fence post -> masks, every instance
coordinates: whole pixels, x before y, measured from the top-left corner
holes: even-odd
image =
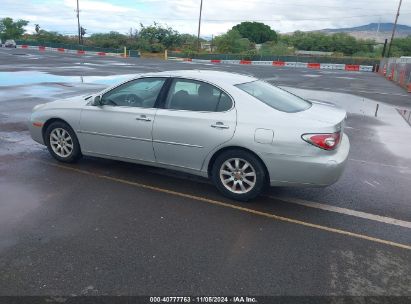
[[[377,117],[377,114],[379,109],[379,105],[377,102],[375,113],[375,117]]]

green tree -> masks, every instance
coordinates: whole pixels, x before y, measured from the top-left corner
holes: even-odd
[[[139,38],[149,42],[149,43],[157,48],[161,46],[167,48],[178,47],[182,45],[182,38],[180,34],[175,30],[170,27],[164,27],[156,23],[149,26],[145,26],[141,23],[141,29],[138,36]]]
[[[39,30],[39,31],[36,36],[37,36],[36,39],[43,42],[66,43],[67,43],[67,37],[62,35],[57,32],[51,31]]]
[[[325,33],[317,32],[307,32],[297,31],[290,35],[280,35],[280,41],[299,50],[313,51],[336,52],[342,53],[345,55],[352,55],[356,53],[362,53],[373,52],[374,48],[376,44],[374,40],[364,40],[355,38],[346,33],[338,33],[330,35]]]
[[[127,36],[122,34],[115,31],[112,31],[108,33],[97,33],[93,34],[87,39],[86,44],[88,44],[99,47],[110,48],[115,48],[117,49],[127,45],[128,40]]]
[[[405,38],[398,38],[394,39],[392,48],[391,53],[392,56],[398,56],[396,57],[405,56],[411,56],[411,36],[409,36]]]
[[[185,52],[192,53],[196,53],[197,51],[197,36],[189,34],[181,34],[181,40],[182,42],[181,47],[184,51]],[[200,43],[202,42],[206,42],[207,40],[200,38]]]
[[[290,47],[286,44],[282,42],[275,43],[274,41],[268,41],[262,45],[260,50],[259,53],[264,56],[265,55],[279,55],[277,56],[292,55],[294,52],[294,48]]]
[[[273,30],[267,25],[263,23],[257,22],[250,22],[246,21],[241,23],[237,25],[232,28],[233,30],[237,30],[243,38],[247,38],[252,42],[259,44],[263,43],[267,41],[277,41],[277,33]]]
[[[217,48],[218,52],[225,53],[239,53],[247,51],[250,47],[250,42],[247,38],[243,38],[237,30],[231,29],[233,30],[230,30],[226,33],[219,36],[215,37],[215,44]]]
[[[25,32],[24,26],[28,25],[29,22],[25,20],[20,19],[14,22],[12,18],[6,17],[7,18],[0,19],[0,38],[4,40],[9,39],[17,39],[21,37]]]

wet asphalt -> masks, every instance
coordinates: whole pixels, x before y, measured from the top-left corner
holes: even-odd
[[[411,223],[411,128],[398,114],[396,108],[411,108],[411,95],[375,73],[294,69],[270,67],[196,64],[149,59],[94,57],[32,51],[0,49],[0,295],[404,295],[411,296],[411,230],[407,225]],[[26,121],[33,105],[61,98],[95,92],[137,73],[193,68],[198,69],[220,69],[257,76],[282,86],[307,98],[333,102],[347,109],[348,115],[346,132],[351,140],[350,156],[343,177],[335,184],[326,188],[272,188],[251,203],[239,203],[223,198],[207,180],[163,169],[94,158],[84,158],[74,165],[62,165],[53,160],[45,148],[33,142],[28,135]],[[401,220],[403,225],[394,224],[387,219]],[[376,103],[380,105],[378,116],[374,116]],[[327,206],[329,210],[317,207],[317,202]]]

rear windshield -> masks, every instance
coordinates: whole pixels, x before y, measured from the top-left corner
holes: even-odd
[[[260,80],[255,81],[236,85],[237,87],[263,102],[269,106],[280,111],[291,113],[303,111],[311,107],[311,103],[301,98],[282,89]]]

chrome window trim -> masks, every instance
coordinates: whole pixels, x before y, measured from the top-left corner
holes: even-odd
[[[191,78],[176,76],[178,77],[171,77],[173,82],[178,79],[187,80],[192,80],[205,83],[217,88],[218,89],[227,95],[230,99],[232,104],[231,108],[225,111],[197,111],[178,109],[170,109],[165,107],[161,109],[165,110],[174,111],[181,111],[188,112],[193,113],[191,112],[200,113],[226,113],[232,111],[235,107],[235,101],[233,97],[226,91],[219,86],[211,82],[203,80],[198,80],[200,79],[189,77]],[[168,98],[170,93],[170,87],[167,93],[167,97],[166,102]],[[164,105],[165,106],[165,102]]]
[[[121,86],[130,82],[139,80],[144,79],[153,78],[164,79],[164,81],[163,85],[160,90],[161,91],[167,80],[168,78],[169,80],[170,76],[141,76],[143,77],[138,77],[130,79],[129,79],[118,84],[113,87],[110,87],[102,91],[94,97],[99,96],[100,96],[100,99],[102,99],[104,95],[117,88],[120,86]],[[124,106],[104,105],[100,105],[103,106],[122,107],[132,108],[149,109],[157,109],[155,108],[149,107],[151,108],[139,107]],[[91,104],[94,101],[92,101],[87,104],[88,105],[95,106]]]

